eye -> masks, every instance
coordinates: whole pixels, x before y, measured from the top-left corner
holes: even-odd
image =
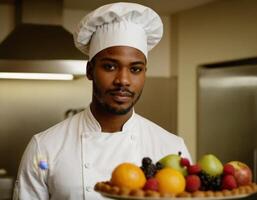
[[[140,73],[142,70],[143,72],[143,67],[139,66],[132,66],[130,69],[131,72],[135,74]]]
[[[103,68],[107,71],[113,71],[117,68],[116,67],[114,64],[110,63],[105,63],[104,65],[103,63]]]

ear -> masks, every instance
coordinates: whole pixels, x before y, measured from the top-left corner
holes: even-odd
[[[86,71],[86,75],[89,80],[92,80],[93,78],[93,73],[92,75],[93,71],[93,66],[92,62],[88,61],[87,64]]]

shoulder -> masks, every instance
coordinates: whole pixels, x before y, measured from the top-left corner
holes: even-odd
[[[52,149],[50,150],[61,148],[68,141],[72,141],[73,139],[72,138],[76,139],[75,138],[80,136],[80,130],[82,126],[84,120],[84,115],[83,111],[79,113],[66,119],[47,129],[33,136],[32,140],[34,140],[34,142],[41,150],[48,149]]]
[[[160,137],[167,138],[175,140],[182,140],[182,138],[166,130],[157,124],[148,119],[143,117],[140,115],[136,114],[136,119],[144,129],[145,131],[146,129],[148,130],[147,133],[153,135],[151,136],[156,136]]]
[[[47,129],[46,130],[39,133],[34,136],[38,139],[40,139],[41,138],[54,136],[61,135],[65,134],[65,132],[75,129],[77,129],[79,124],[80,125],[82,121],[83,123],[84,116],[83,118],[84,113],[83,111],[79,113],[64,120]]]
[[[142,138],[148,142],[144,142],[144,146],[149,146],[149,151],[154,148],[154,149],[160,153],[159,158],[162,156],[173,153],[176,154],[181,151],[182,155],[183,155],[191,160],[191,157],[185,144],[183,138],[168,131],[161,127],[155,123],[137,114],[135,117],[139,127],[140,135],[143,135]]]

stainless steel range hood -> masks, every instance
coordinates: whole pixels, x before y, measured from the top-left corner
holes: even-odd
[[[0,45],[0,72],[33,73],[44,73],[67,74],[71,74],[75,76],[80,76],[85,74],[86,64],[87,57],[74,47],[72,34],[60,25],[50,24],[41,24],[16,22],[16,27],[6,38]],[[28,4],[39,2],[32,0],[34,1],[24,1]],[[59,4],[61,0],[55,0],[54,2]],[[18,16],[19,21],[22,19],[22,15]],[[21,9],[18,3],[18,10]],[[48,1],[51,5],[53,1]]]

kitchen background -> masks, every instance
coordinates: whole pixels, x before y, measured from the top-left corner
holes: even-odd
[[[238,152],[243,151],[245,155],[240,155],[247,163],[256,169],[253,159],[253,152],[257,147],[256,113],[257,109],[257,70],[251,70],[245,77],[251,77],[251,94],[247,101],[239,95],[246,87],[242,86],[235,94],[228,97],[222,90],[223,86],[217,77],[214,82],[202,81],[208,79],[208,73],[212,79],[212,73],[206,68],[204,77],[200,76],[201,66],[228,61],[257,57],[257,28],[256,24],[257,16],[257,0],[199,0],[167,1],[163,0],[155,1],[139,0],[135,2],[151,6],[159,12],[164,22],[164,36],[159,46],[150,53],[146,86],[142,97],[136,107],[137,112],[156,122],[168,130],[183,137],[195,161],[204,152],[214,153],[222,158],[224,162],[238,157],[232,151]],[[44,130],[64,119],[66,111],[70,109],[82,109],[91,101],[91,83],[82,76],[72,81],[55,81],[11,80],[0,79],[0,169],[5,168],[10,176],[16,176],[18,166],[23,152],[32,135]],[[25,6],[19,14],[21,20],[16,20],[15,1],[0,0],[0,43],[4,40],[14,28],[16,23],[57,24],[61,25],[70,33],[83,15],[99,5],[115,1],[93,1],[63,0],[61,10],[58,1],[48,1],[33,3],[29,0],[23,0]],[[229,122],[232,126],[223,130],[210,130],[220,125],[210,114],[208,109],[218,101],[221,107],[227,105],[211,96],[216,93],[216,86],[220,88],[221,93],[214,96],[220,96],[229,104],[228,98],[238,101],[234,108],[247,105],[250,112],[239,115],[239,119],[232,121],[233,115],[229,116],[229,112],[216,112],[216,117],[224,123]],[[248,121],[252,128],[246,132],[242,127],[250,128],[246,124],[240,125],[242,121]],[[215,91],[211,95],[204,83]],[[232,124],[236,124],[240,131],[235,131]],[[248,70],[255,66],[247,66]],[[247,155],[251,151],[251,159]],[[230,74],[229,69],[225,74]],[[247,145],[250,140],[252,145]],[[240,142],[241,138],[246,142]],[[218,145],[222,141],[223,146]],[[242,83],[239,78],[238,84]],[[40,39],[37,45],[40,46]],[[207,104],[211,101],[212,105]]]

